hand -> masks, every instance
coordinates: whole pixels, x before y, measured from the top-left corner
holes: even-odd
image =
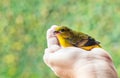
[[[45,63],[53,70],[56,75],[62,78],[117,78],[117,74],[113,64],[112,60],[110,56],[106,51],[101,48],[95,48],[90,51],[88,51],[75,47],[71,47],[63,48],[58,45],[58,42],[56,38],[53,33],[56,26],[52,26],[47,32],[47,39],[48,47],[49,48],[45,49],[45,53],[43,58]]]

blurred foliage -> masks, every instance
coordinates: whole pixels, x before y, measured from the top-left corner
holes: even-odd
[[[49,27],[54,24],[61,25],[66,25],[75,30],[84,32],[92,36],[101,42],[101,44],[105,50],[107,50],[111,55],[113,59],[115,66],[120,78],[120,49],[119,51],[120,45],[120,14],[120,0],[68,0],[1,0],[0,3],[0,57],[1,55],[0,64],[0,78],[57,78],[54,74],[44,63],[42,58],[44,53],[44,49],[47,47],[46,40],[46,32]]]

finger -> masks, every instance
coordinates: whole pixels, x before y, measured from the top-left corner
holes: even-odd
[[[60,49],[60,47],[56,45],[52,45],[52,47],[45,49],[45,53],[50,54],[48,53],[53,53],[58,50]]]
[[[59,47],[54,45],[53,47],[45,49],[45,52],[43,58],[44,62],[50,67],[51,65],[50,64],[50,60],[54,57],[52,56],[56,54],[53,53],[60,49]]]
[[[47,43],[48,47],[51,47],[53,45],[58,45],[59,47],[57,39],[54,34],[53,31],[54,33],[56,26],[57,28],[57,25],[53,25],[49,30],[48,28],[47,35]]]
[[[53,32],[54,32],[54,31],[57,26],[58,25],[52,25],[50,29],[48,29],[47,34],[47,39],[55,36]]]
[[[45,49],[45,54],[44,52],[43,58],[44,62],[50,67],[49,62],[49,58],[51,54],[49,53],[49,49],[47,49],[49,48]]]

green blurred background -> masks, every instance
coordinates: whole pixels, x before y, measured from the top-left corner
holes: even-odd
[[[120,49],[119,51],[120,45],[120,0],[0,0],[0,58],[1,56],[0,63],[0,78],[57,78],[54,74],[44,63],[42,58],[44,53],[44,49],[47,47],[46,40],[46,33],[47,29],[51,27],[51,25],[57,24],[58,25],[65,25],[75,30],[84,32],[92,36],[101,42],[102,47],[110,53],[113,59],[115,66],[120,78]]]

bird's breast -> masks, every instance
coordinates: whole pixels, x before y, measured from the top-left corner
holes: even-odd
[[[64,38],[60,35],[57,35],[57,40],[58,38],[59,44],[63,47],[69,47],[74,45],[70,44],[68,40]]]

